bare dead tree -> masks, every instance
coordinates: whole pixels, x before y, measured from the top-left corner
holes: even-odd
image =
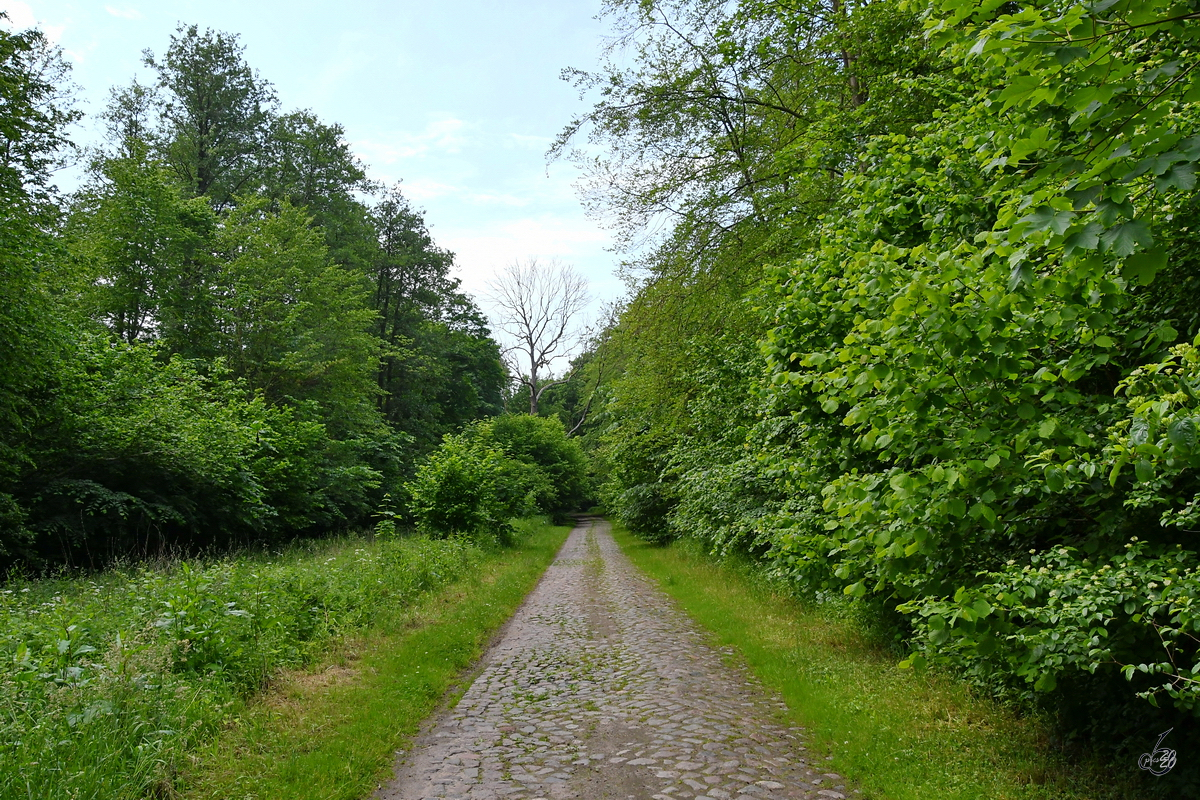
[[[501,316],[495,324],[515,342],[504,349],[505,361],[521,386],[528,387],[530,394],[530,415],[537,415],[539,399],[548,388],[567,382],[569,376],[556,380],[549,379],[551,365],[555,360],[570,356],[582,339],[578,326],[578,317],[590,300],[586,280],[570,266],[554,260],[544,264],[531,257],[507,265],[489,285],[492,300]]]

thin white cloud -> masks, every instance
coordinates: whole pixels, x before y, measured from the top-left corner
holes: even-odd
[[[407,131],[398,131],[388,135],[386,140],[360,140],[354,143],[355,152],[369,164],[379,166],[388,166],[404,160],[422,158],[430,154],[447,155],[457,155],[467,142],[467,123],[459,119],[448,117],[430,121],[423,130],[417,132]]]
[[[458,204],[484,207],[523,208],[533,202],[530,196],[500,191],[472,191],[467,187],[424,177],[406,178],[401,181],[401,193],[410,200],[420,203],[449,199]]]
[[[454,252],[465,288],[477,296],[485,290],[487,281],[505,264],[531,256],[548,259],[555,258],[569,262],[592,255],[610,241],[608,235],[589,220],[577,216],[547,215],[492,222],[468,229],[436,227],[435,236],[439,244]]]
[[[138,9],[131,7],[116,7],[111,5],[107,5],[103,8],[107,13],[115,17],[130,20],[135,20],[142,19],[142,14]]]
[[[464,199],[472,204],[486,206],[523,207],[529,205],[530,199],[507,193],[483,192],[467,194]]]
[[[0,10],[8,16],[8,27],[12,30],[25,30],[31,28],[37,28],[41,30],[52,44],[58,44],[65,29],[65,25],[50,25],[38,20],[31,6],[21,0],[0,0]],[[76,55],[68,53],[69,57]],[[75,60],[83,60],[79,58]]]
[[[414,201],[421,202],[461,194],[462,190],[460,187],[430,179],[420,178],[402,181],[401,191],[405,197]]]
[[[28,29],[37,25],[36,17],[28,4],[17,0],[11,0],[0,3],[0,10],[6,14],[11,28],[19,30]]]

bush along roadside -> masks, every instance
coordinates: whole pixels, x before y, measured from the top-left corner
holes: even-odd
[[[462,433],[445,436],[440,447],[428,456],[406,488],[411,498],[410,508],[419,530],[437,536],[456,532],[484,538],[499,536],[502,544],[511,531],[504,521],[542,512],[563,522],[567,514],[580,508],[588,496],[587,463],[578,441],[568,437],[560,420],[523,415],[508,415],[470,425]]]
[[[259,689],[282,668],[301,666],[332,639],[374,624],[381,615],[478,568],[486,550],[462,538],[413,537],[370,542],[352,538],[310,544],[268,557],[237,556],[210,563],[182,562],[164,569],[138,568],[82,579],[8,583],[0,592],[0,777],[0,798],[138,798],[167,790],[184,755],[213,734],[241,698]]]

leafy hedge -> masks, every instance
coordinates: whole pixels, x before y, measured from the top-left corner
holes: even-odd
[[[848,179],[840,213],[823,221],[820,244],[769,276],[772,328],[766,338],[770,411],[788,418],[808,446],[764,449],[761,457],[790,493],[812,501],[771,535],[772,557],[809,585],[892,600],[912,625],[913,664],[950,663],[992,686],[1036,693],[1120,673],[1142,698],[1194,712],[1200,695],[1200,621],[1193,611],[1200,572],[1194,537],[1200,500],[1197,344],[1194,172],[1200,157],[1200,31],[1172,21],[1179,9],[1167,2],[1033,3],[1018,10],[943,0],[928,11],[929,32],[984,86],[914,133],[873,139],[862,159],[870,167]]]

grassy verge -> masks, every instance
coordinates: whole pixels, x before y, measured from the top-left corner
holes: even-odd
[[[856,782],[866,798],[894,800],[962,799],[999,800],[1082,800],[1086,798],[1133,798],[1137,789],[1119,784],[1097,767],[1067,763],[1053,752],[1043,726],[1034,718],[1021,718],[994,703],[974,696],[963,686],[944,677],[898,670],[895,657],[880,651],[837,604],[811,607],[772,590],[769,583],[744,565],[717,563],[683,544],[666,547],[647,545],[615,525],[613,529],[624,552],[721,643],[738,649],[751,671],[786,700],[788,721],[807,728],[810,746],[822,763]]]
[[[385,619],[368,633],[345,641],[312,668],[287,674],[272,689],[246,708],[232,724],[199,753],[181,782],[182,797],[219,799],[284,798],[291,800],[353,800],[367,795],[390,774],[396,750],[403,747],[481,651],[491,634],[512,614],[557,552],[569,529],[536,524],[518,546],[489,558],[481,569]]]
[[[333,641],[369,628],[395,610],[411,606],[418,598],[478,569],[486,557],[485,549],[470,542],[419,537],[370,541],[357,537],[299,543],[276,552],[242,553],[215,560],[195,560],[111,570],[91,576],[32,581],[13,579],[0,590],[0,799],[51,800],[66,797],[130,800],[168,793],[185,756],[215,733],[245,697],[253,695],[282,670],[307,664]]]

